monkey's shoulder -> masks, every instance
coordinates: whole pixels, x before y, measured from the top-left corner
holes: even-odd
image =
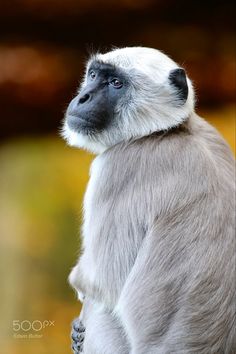
[[[220,171],[225,170],[228,174],[232,175],[234,171],[234,160],[231,152],[227,144],[217,131],[205,121],[197,116],[193,116],[187,123],[180,126],[164,132],[157,132],[147,136],[127,142],[118,144],[96,157],[92,164],[90,172],[92,183],[96,183],[96,190],[102,190],[103,194],[108,189],[119,192],[128,186],[133,188],[140,189],[146,185],[150,185],[161,184],[172,177],[174,183],[180,183],[190,178],[192,184],[199,183],[204,179],[205,184],[208,177],[211,184],[216,177],[221,178]]]
[[[191,161],[195,162],[194,157],[198,154],[198,163],[201,158],[199,154],[202,150],[198,140],[206,140],[205,149],[210,151],[210,146],[208,143],[209,136],[205,137],[201,136],[196,132],[182,126],[163,132],[156,132],[150,135],[118,144],[107,150],[102,154],[97,156],[91,165],[90,176],[99,175],[100,177],[109,176],[111,180],[117,176],[121,179],[123,175],[136,173],[137,174],[144,173],[146,176],[153,168],[159,174],[161,170],[166,171],[170,168],[176,167],[178,171],[178,166],[190,164]],[[217,137],[212,134],[218,144]],[[203,155],[201,159],[205,159]]]

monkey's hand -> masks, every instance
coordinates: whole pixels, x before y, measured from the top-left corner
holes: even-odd
[[[72,323],[72,330],[71,334],[72,342],[72,349],[74,354],[83,353],[83,345],[85,334],[85,328],[80,318],[78,316]]]

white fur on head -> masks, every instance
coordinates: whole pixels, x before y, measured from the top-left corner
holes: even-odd
[[[63,131],[64,137],[70,145],[84,148],[97,154],[101,153],[110,147],[120,142],[145,136],[157,131],[167,130],[178,125],[189,117],[194,110],[194,94],[191,81],[187,78],[188,90],[188,96],[185,103],[179,101],[177,89],[169,82],[169,76],[171,71],[180,67],[173,60],[158,50],[144,47],[126,47],[103,54],[97,54],[95,58],[105,63],[112,64],[123,70],[130,79],[131,86],[125,96],[119,102],[116,109],[114,122],[106,129],[93,135],[86,135],[70,130],[65,120]],[[86,85],[86,77],[82,85]],[[87,68],[89,67],[92,58],[88,63]]]

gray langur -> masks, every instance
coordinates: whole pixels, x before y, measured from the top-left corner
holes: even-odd
[[[182,68],[161,52],[152,48],[133,47],[117,49],[107,53],[94,55],[88,62],[84,79],[78,94],[70,103],[66,113],[63,134],[69,145],[85,148],[98,155],[92,163],[90,178],[84,200],[84,221],[82,229],[82,253],[69,278],[84,304],[79,319],[74,321],[73,342],[74,353],[98,354],[236,354],[235,321],[235,278],[234,159],[227,144],[214,128],[194,113],[194,94],[191,82]]]

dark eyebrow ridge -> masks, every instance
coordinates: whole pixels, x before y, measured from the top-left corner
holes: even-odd
[[[95,58],[91,63],[88,70],[95,69],[104,69],[117,70],[118,68],[113,64],[107,63],[99,59],[97,59]]]

